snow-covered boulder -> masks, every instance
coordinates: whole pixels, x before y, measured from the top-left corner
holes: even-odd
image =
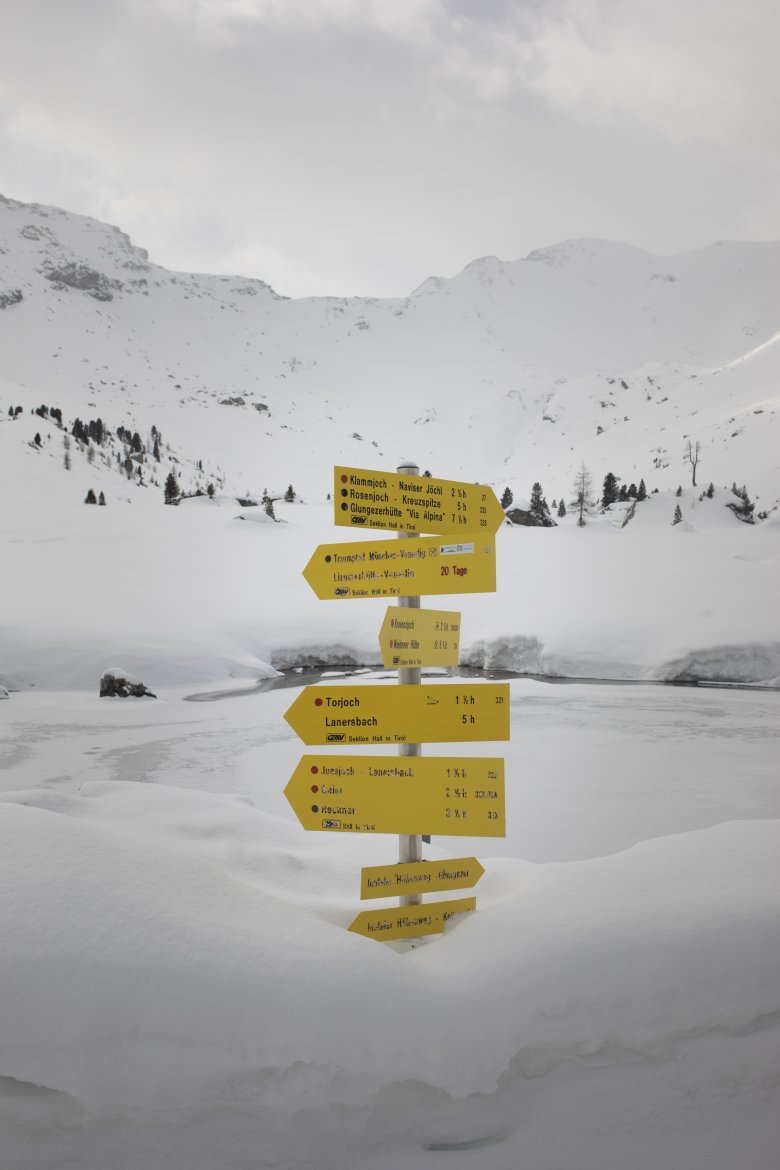
[[[0,700],[7,699],[9,698],[9,693],[7,689],[0,683]]]
[[[156,697],[138,677],[134,676],[121,668],[110,668],[103,673],[100,680],[100,697]]]

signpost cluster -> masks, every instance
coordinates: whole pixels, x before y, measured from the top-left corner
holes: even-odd
[[[476,909],[476,897],[423,902],[423,894],[473,888],[485,871],[474,857],[437,861],[422,861],[422,836],[505,836],[504,759],[422,755],[422,743],[509,740],[509,687],[505,684],[473,684],[465,680],[423,686],[421,668],[458,665],[461,620],[458,612],[420,609],[421,594],[454,594],[496,591],[495,533],[505,515],[490,487],[420,476],[416,465],[404,465],[395,473],[338,467],[334,469],[334,522],[339,526],[391,529],[402,539],[319,545],[303,572],[319,599],[394,598],[398,605],[388,608],[379,636],[384,666],[398,670],[398,686],[319,685],[304,688],[284,716],[306,746],[396,746],[398,755],[304,754],[284,791],[303,828],[316,831],[399,834],[399,864],[363,868],[361,878],[361,899],[399,897],[399,906],[360,912],[348,929],[383,941],[440,933],[449,917]]]

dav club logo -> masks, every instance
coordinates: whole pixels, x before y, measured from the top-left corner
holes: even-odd
[[[334,595],[337,597],[343,596],[347,596],[350,591],[346,588],[341,587],[334,590]]]
[[[346,741],[346,735],[343,733],[329,733],[326,737],[326,742],[331,743],[338,743]]]
[[[353,515],[351,518],[352,525],[364,525],[366,522],[366,518],[362,516],[357,516]]]

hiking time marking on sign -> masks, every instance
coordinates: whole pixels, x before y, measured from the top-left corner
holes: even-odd
[[[283,792],[304,829],[312,831],[417,834],[505,837],[504,759],[493,758],[405,757],[313,754],[303,756]]]
[[[285,713],[285,719],[306,745],[394,745],[427,742],[466,742],[510,739],[509,684],[458,683],[398,687],[393,685],[322,685],[305,687]]]
[[[379,642],[385,668],[409,668],[458,666],[461,617],[459,612],[421,609],[401,609],[389,606],[379,634]]]
[[[334,523],[340,526],[387,529],[415,533],[456,534],[470,532],[492,535],[504,521],[505,515],[492,489],[484,485],[393,473],[336,466],[334,470]]]
[[[430,594],[448,594],[494,592],[496,588],[496,555],[494,538],[475,536],[456,543],[433,537],[405,540],[364,541],[319,545],[302,572],[319,599],[374,599],[408,597]]]

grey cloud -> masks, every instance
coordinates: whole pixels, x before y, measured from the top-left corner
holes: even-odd
[[[12,196],[56,203],[120,224],[160,262],[172,267],[241,272],[268,280],[283,294],[406,294],[432,272],[450,275],[476,256],[492,252],[513,259],[536,247],[575,235],[601,235],[668,253],[728,236],[779,236],[775,70],[769,68],[775,17],[759,0],[691,0],[684,6],[633,0],[556,0],[546,4],[423,0],[406,5],[352,0],[136,0],[107,4],[102,0],[30,0],[14,9],[0,48],[0,191]]]

